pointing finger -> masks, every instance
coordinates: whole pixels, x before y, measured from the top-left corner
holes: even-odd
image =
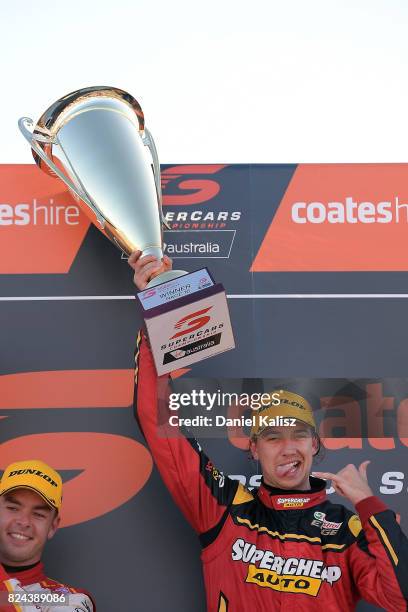
[[[337,475],[329,472],[312,472],[311,475],[316,477],[321,478],[325,480],[330,480],[337,481],[338,479]]]

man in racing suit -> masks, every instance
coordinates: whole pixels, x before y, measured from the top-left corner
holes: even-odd
[[[226,477],[214,467],[197,442],[180,427],[180,435],[174,435],[163,413],[168,382],[166,376],[158,377],[147,341],[140,333],[136,352],[135,389],[135,407],[138,420],[161,475],[172,496],[200,538],[208,612],[236,612],[284,610],[295,608],[302,611],[323,609],[328,612],[353,610],[360,598],[390,611],[407,611],[408,595],[408,542],[397,523],[394,513],[372,494],[366,478],[367,461],[358,470],[350,464],[336,475],[325,472],[314,473],[320,477],[309,476],[313,456],[318,452],[319,441],[315,431],[312,409],[304,398],[287,391],[279,392],[282,400],[276,407],[273,402],[262,411],[252,429],[250,446],[253,456],[260,461],[263,477],[259,492],[250,492],[239,483]],[[171,264],[167,258],[162,265],[149,256],[142,258],[137,251],[128,260],[135,271],[135,284],[142,290],[148,279],[163,269],[169,269]],[[326,482],[321,478],[332,478],[334,489],[354,503],[356,514],[339,504],[333,504],[326,497]],[[262,426],[262,415],[281,415],[295,418],[295,428]]]
[[[62,481],[60,475],[44,462],[36,460],[14,462],[6,468],[0,481],[0,612],[18,611],[33,612],[40,610],[44,612],[64,611],[69,612],[93,612],[95,607],[89,594],[46,577],[41,560],[41,556],[46,543],[55,533],[59,524],[62,499]]]

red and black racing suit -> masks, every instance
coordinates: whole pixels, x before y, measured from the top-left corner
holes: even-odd
[[[275,489],[262,484],[257,493],[251,493],[239,483],[226,477],[213,466],[195,439],[182,435],[167,437],[166,433],[171,429],[165,419],[158,419],[158,398],[166,395],[167,377],[157,377],[151,353],[145,341],[139,341],[136,356],[136,379],[135,406],[138,420],[161,475],[173,498],[199,536],[202,546],[202,559],[208,612],[237,612],[285,610],[308,610],[340,611],[353,610],[360,598],[392,612],[406,611],[408,599],[408,542],[391,511],[375,495],[357,503],[355,514],[342,505],[332,503],[326,499],[325,482],[311,477],[311,491],[291,491]]]

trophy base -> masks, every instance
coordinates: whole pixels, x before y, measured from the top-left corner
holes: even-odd
[[[184,275],[189,274],[185,271],[179,270],[170,270],[162,273],[150,280],[146,286],[146,289],[151,288],[158,285],[175,279]]]

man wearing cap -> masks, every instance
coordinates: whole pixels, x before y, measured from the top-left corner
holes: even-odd
[[[366,478],[367,461],[358,468],[349,465],[337,474],[318,472],[310,475],[313,458],[319,451],[320,441],[316,431],[312,408],[304,398],[290,391],[274,390],[270,392],[270,401],[254,416],[250,438],[250,451],[262,468],[262,484],[257,492],[250,492],[239,483],[226,477],[214,467],[197,442],[181,427],[179,436],[169,433],[168,419],[158,418],[159,409],[166,401],[167,376],[158,377],[147,341],[140,333],[136,352],[135,389],[135,408],[138,421],[163,479],[174,499],[200,538],[208,612],[236,612],[286,610],[295,608],[301,611],[318,610],[336,611],[353,610],[360,598],[394,612],[406,611],[408,602],[408,542],[391,511],[371,491]],[[161,262],[135,251],[128,260],[134,271],[134,281],[139,290],[144,289],[149,279],[162,271],[171,269],[171,262],[167,257]],[[326,481],[330,477],[337,492],[353,503],[356,513],[339,504],[332,504],[326,497]],[[280,425],[279,416],[293,420],[292,426]]]
[[[69,612],[93,612],[95,608],[90,595],[46,577],[41,560],[42,553],[47,541],[54,536],[60,522],[60,512],[62,500],[62,482],[60,474],[40,460],[27,460],[14,463],[6,468],[0,481],[0,611],[16,610],[52,612],[58,610]]]

